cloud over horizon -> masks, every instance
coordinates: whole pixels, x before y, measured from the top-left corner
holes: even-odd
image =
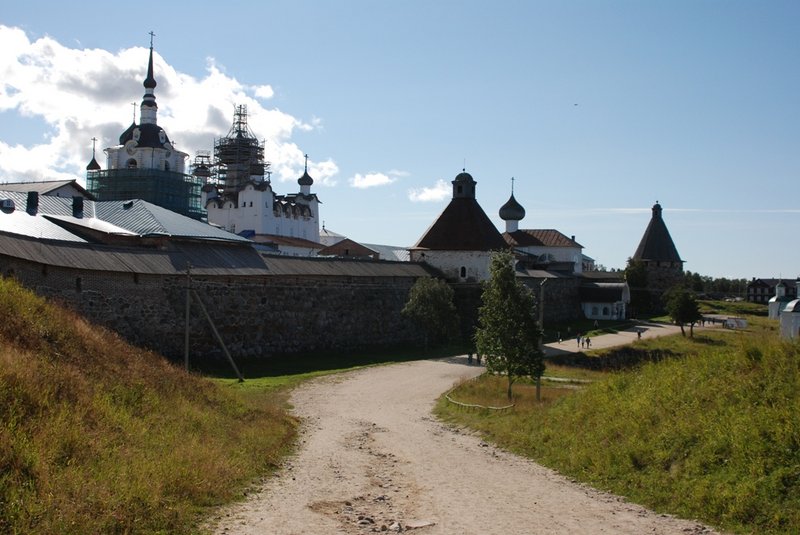
[[[86,165],[91,157],[92,138],[97,137],[97,161],[105,168],[104,148],[117,145],[119,136],[133,120],[134,108],[138,119],[149,48],[132,47],[113,53],[105,50],[70,48],[47,36],[31,41],[23,29],[0,25],[0,47],[7,52],[0,57],[0,111],[14,118],[42,120],[47,130],[41,141],[33,143],[9,139],[0,142],[0,181],[43,180],[74,178],[84,181]],[[199,78],[177,71],[155,50],[154,56],[155,92],[158,105],[158,120],[178,149],[190,154],[190,160],[199,150],[212,151],[214,139],[226,135],[230,129],[235,105],[246,105],[248,110],[248,126],[258,139],[265,139],[265,157],[272,163],[273,181],[295,181],[303,173],[304,153],[292,140],[294,131],[309,131],[320,127],[321,121],[314,116],[310,124],[277,109],[263,107],[262,102],[273,98],[274,92],[270,84],[246,86],[224,72],[211,57],[206,59],[206,75]],[[330,158],[309,167],[316,185],[333,186],[339,170],[335,162]]]
[[[451,194],[451,187],[446,181],[439,179],[433,187],[412,188],[408,192],[408,197],[411,202],[439,202],[448,198]]]
[[[408,176],[407,172],[397,170],[393,169],[384,174],[379,172],[363,174],[357,173],[349,179],[350,186],[355,188],[364,189],[392,184],[397,181],[400,177]]]

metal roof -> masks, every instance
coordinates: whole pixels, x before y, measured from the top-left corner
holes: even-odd
[[[139,199],[124,201],[106,201],[93,203],[98,218],[103,219],[141,236],[164,236],[226,241],[248,243],[247,239],[202,222]]]
[[[162,275],[171,275],[185,273],[188,264],[192,266],[192,272],[201,275],[264,275],[269,273],[259,254],[253,248],[233,245],[172,243],[168,249],[137,247],[117,247],[85,243],[43,240],[0,233],[0,254],[48,265],[85,270]]]
[[[264,260],[270,273],[274,275],[319,276],[383,277],[425,277],[434,274],[425,264],[406,262],[395,262],[376,260],[346,259],[314,258],[264,255]]]
[[[582,248],[583,246],[578,243],[557,230],[553,229],[521,229],[511,233],[505,232],[502,236],[509,245],[520,247],[534,246],[563,247]]]

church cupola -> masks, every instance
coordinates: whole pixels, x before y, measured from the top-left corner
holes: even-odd
[[[305,157],[304,174],[298,179],[298,183],[301,188],[301,193],[305,195],[310,195],[310,188],[313,183],[313,179],[308,173],[308,156],[306,153]]]
[[[151,39],[150,42],[150,50],[147,75],[143,83],[145,91],[140,108],[140,119],[142,124],[157,124],[157,109],[156,98],[154,94],[154,90],[157,85],[153,72],[153,32],[150,32]]]
[[[475,199],[476,197],[475,190],[476,182],[471,175],[462,168],[462,172],[458,174],[452,182],[453,188],[453,199],[460,198],[464,198]]]
[[[94,136],[92,139],[93,144],[92,153],[92,158],[86,168],[87,171],[97,171],[101,170],[101,168],[95,157],[96,143],[97,140]]]
[[[514,179],[512,176],[512,188],[511,195],[508,201],[500,208],[499,213],[500,218],[506,222],[506,227],[505,231],[509,233],[518,231],[518,222],[525,217],[525,209],[515,200],[513,189]]]

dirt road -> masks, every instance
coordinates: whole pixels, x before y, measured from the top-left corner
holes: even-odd
[[[467,365],[464,357],[438,361],[424,361],[371,368],[315,381],[296,390],[292,398],[297,414],[304,419],[299,452],[257,493],[218,514],[213,529],[217,534],[352,534],[409,531],[422,534],[536,534],[571,533],[689,534],[713,532],[695,522],[681,520],[652,512],[617,497],[582,486],[523,458],[495,449],[472,434],[451,429],[429,415],[435,399],[461,378],[479,374],[482,368]]]

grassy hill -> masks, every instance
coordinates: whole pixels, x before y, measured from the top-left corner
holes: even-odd
[[[641,351],[658,351],[675,357],[610,375],[579,391],[543,404],[530,403],[533,392],[520,388],[520,402],[516,410],[498,414],[464,411],[442,400],[436,410],[445,418],[480,429],[489,439],[573,477],[624,496],[659,511],[702,520],[725,529],[745,533],[800,533],[800,345],[781,342],[776,335],[776,324],[764,318],[750,317],[749,332],[722,330],[697,332],[695,339],[673,337],[637,343]],[[479,382],[458,388],[452,395],[473,402],[487,386]],[[492,399],[484,399],[484,405],[492,404]]]
[[[154,354],[130,346],[113,334],[90,325],[74,314],[48,304],[5,278],[0,281],[0,533],[186,533],[195,531],[202,508],[234,499],[257,475],[264,473],[294,436],[295,422],[284,414],[281,398],[266,395],[264,390],[239,389],[188,374]]]

